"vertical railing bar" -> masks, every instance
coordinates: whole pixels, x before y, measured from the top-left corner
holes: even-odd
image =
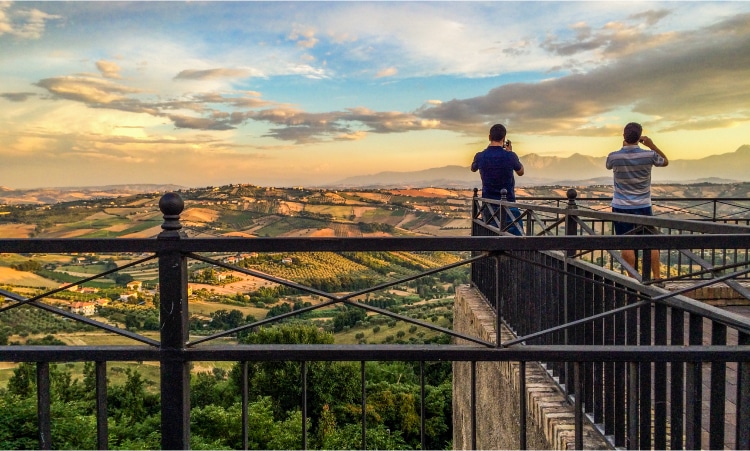
[[[604,366],[603,362],[592,362],[592,378],[593,415],[595,424],[602,424],[604,421],[604,382],[603,378]],[[603,312],[605,303],[603,277],[598,276],[594,277],[594,282],[603,282],[600,284],[593,284],[593,314],[598,314]],[[604,345],[604,334],[605,320],[603,319],[593,323],[593,336],[595,345]]]
[[[108,449],[108,415],[107,392],[107,361],[95,361],[96,406],[97,430],[97,448],[100,450]]]
[[[574,259],[575,250],[568,250],[566,253],[563,281],[563,300],[564,304],[563,311],[563,321],[566,323],[570,322],[576,318],[573,306],[574,300],[574,287],[575,279],[569,276],[573,267],[569,260]],[[577,192],[572,189],[567,192],[568,203],[566,207],[565,220],[565,236],[573,236],[577,235],[577,217],[575,214],[577,207],[575,200]],[[573,378],[571,373],[570,362],[564,362],[563,370],[564,372],[565,394],[567,398],[575,390],[572,386],[573,382]],[[575,332],[566,327],[564,331],[564,345],[572,345],[571,340],[575,340]]]
[[[638,448],[638,431],[639,412],[638,407],[639,403],[638,384],[639,374],[637,362],[627,362],[627,369],[627,432],[628,436],[626,445],[628,449],[634,449]],[[637,346],[638,342],[638,312],[634,309],[630,309],[626,314],[626,344],[632,346]],[[626,306],[637,301],[633,292],[629,291],[626,298]]]
[[[575,411],[574,415],[575,427],[575,449],[579,450],[583,450],[583,414],[582,395],[584,390],[582,377],[581,376],[581,362],[575,361],[574,366],[575,401]]]
[[[496,273],[495,271],[495,288],[496,320],[496,347],[501,347],[501,338],[502,316],[502,305],[500,289],[501,283],[500,279],[501,275],[500,266],[500,257],[498,253],[494,257]]]
[[[738,362],[737,379],[736,412],[736,450],[745,450],[750,449],[750,430],[747,426],[750,422],[750,362]],[[738,345],[750,345],[750,334],[740,332],[738,335]]]
[[[46,450],[52,449],[51,436],[51,410],[50,377],[50,366],[49,362],[37,362],[36,366],[37,392],[37,407],[38,427],[39,449]]]
[[[653,392],[654,398],[654,449],[666,449],[667,443],[667,362],[656,362],[654,365],[654,378],[653,382],[654,386]],[[667,307],[661,303],[657,303],[654,307],[654,341],[656,345],[667,345]]]
[[[702,362],[687,362],[685,384],[686,388],[685,405],[685,449],[697,449],[701,448],[702,402]],[[689,345],[701,345],[703,338],[703,319],[698,315],[690,313],[689,316]]]
[[[711,384],[710,402],[709,413],[709,449],[720,449],[724,447],[725,427],[726,379],[726,362],[713,362],[710,364]],[[712,345],[717,345],[721,346],[726,345],[727,339],[727,327],[717,322],[712,322]]]
[[[629,373],[628,382],[628,400],[627,404],[628,416],[628,432],[627,449],[639,449],[639,412],[638,380],[639,364],[636,362],[628,362],[628,369]]]
[[[642,449],[650,449],[652,446],[651,440],[652,436],[652,385],[652,366],[651,362],[640,362],[639,379],[639,391],[638,395],[640,406],[639,421],[640,419],[639,446]],[[651,306],[649,305],[638,309],[640,320],[640,346],[650,346],[652,333],[651,314]],[[644,252],[650,254],[649,249]]]
[[[307,361],[301,361],[302,385],[302,449],[305,450],[308,448],[307,441],[307,426],[308,416],[307,412],[308,392],[308,368]]]
[[[615,378],[614,362],[605,362],[603,370],[604,374],[603,399],[603,404],[604,427],[605,435],[614,435],[615,411],[616,411],[615,400],[616,385]],[[604,345],[611,346],[615,344],[615,317],[603,320],[603,335]],[[614,294],[612,290],[613,283],[605,278],[604,281],[604,303],[603,307],[605,311],[614,310]]]
[[[361,361],[361,407],[362,411],[361,420],[361,436],[362,450],[366,450],[366,384],[366,380],[365,361]]]
[[[427,450],[426,445],[425,422],[426,422],[425,415],[425,405],[426,407],[425,398],[425,362],[420,360],[420,441],[422,450]]]
[[[582,362],[582,382],[584,389],[582,393],[585,412],[595,418],[596,414],[595,395],[593,388],[594,380],[594,362]],[[583,289],[582,304],[582,317],[587,317],[594,314],[594,307],[596,286],[588,277],[580,280],[582,280]],[[587,322],[583,327],[583,345],[593,345],[595,338],[594,327],[595,329],[595,322]]]
[[[626,409],[622,408],[628,404],[626,403],[627,397],[626,385],[627,375],[627,364],[624,362],[615,362],[614,365],[614,402],[618,403],[613,407],[615,411],[614,422],[615,447],[624,447],[627,439],[626,430],[627,418]],[[614,318],[615,322],[615,335],[614,339],[616,345],[625,345],[627,342],[627,314],[620,313]],[[615,291],[615,307],[621,307],[625,305],[627,300],[625,293],[619,290]]]
[[[476,404],[477,395],[476,390],[476,361],[471,361],[471,441],[472,445],[471,449],[477,450],[477,427]]]
[[[526,361],[519,361],[519,418],[520,422],[519,433],[519,450],[527,450],[527,414],[526,391]]]
[[[249,391],[248,383],[249,371],[249,362],[245,361],[241,362],[242,374],[242,385],[241,383],[242,391],[242,442],[243,450],[248,450],[248,436],[249,432],[248,417]]]
[[[684,420],[684,390],[685,368],[684,363],[672,362],[670,368],[670,449],[683,449]],[[673,346],[680,346],[684,345],[684,326],[685,318],[684,311],[673,307],[670,312],[671,320],[671,335],[670,344]]]

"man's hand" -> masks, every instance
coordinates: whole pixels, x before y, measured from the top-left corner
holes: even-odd
[[[659,154],[665,161],[664,168],[668,165],[669,161],[664,152],[660,150],[648,136],[642,136],[638,141],[646,146],[651,150]]]
[[[641,136],[641,139],[640,137],[639,142],[643,144],[653,150],[654,148],[655,147],[656,147],[652,140],[647,136]]]

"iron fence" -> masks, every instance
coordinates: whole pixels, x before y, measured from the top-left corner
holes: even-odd
[[[46,253],[123,252],[145,254],[137,263],[154,260],[159,264],[160,336],[159,341],[48,305],[43,300],[58,291],[103,276],[104,272],[29,298],[3,290],[10,303],[0,308],[0,313],[24,305],[45,310],[139,342],[133,346],[0,346],[0,361],[37,363],[39,449],[52,449],[49,364],[55,362],[96,361],[97,414],[97,448],[108,449],[107,363],[127,361],[159,361],[161,380],[161,446],[165,449],[187,449],[190,444],[190,363],[200,361],[299,361],[300,367],[303,448],[307,448],[306,405],[308,386],[305,369],[310,361],[349,361],[361,363],[362,405],[362,449],[367,449],[365,361],[411,361],[423,364],[434,361],[470,362],[491,361],[543,362],[567,394],[576,413],[576,448],[583,448],[583,422],[592,421],[615,446],[658,447],[667,439],[663,425],[667,420],[671,428],[668,437],[673,447],[700,445],[698,431],[702,429],[701,365],[711,365],[711,382],[719,383],[729,370],[737,372],[735,445],[739,450],[750,446],[747,428],[739,427],[750,422],[750,341],[750,321],[648,285],[648,278],[628,278],[576,257],[596,251],[613,252],[620,248],[649,249],[736,249],[749,247],[747,230],[714,224],[687,225],[702,234],[616,237],[572,234],[558,236],[545,233],[533,236],[537,214],[553,207],[519,205],[524,211],[528,235],[521,239],[504,238],[502,229],[473,216],[474,236],[442,238],[411,237],[365,238],[185,238],[179,220],[184,204],[177,194],[166,194],[159,203],[164,216],[163,232],[155,239],[46,239],[0,240],[0,252],[21,254]],[[474,345],[216,345],[218,338],[287,318],[286,314],[194,340],[188,334],[187,260],[195,260],[255,276],[326,298],[324,303],[292,314],[339,304],[367,310],[468,341]],[[370,252],[374,251],[459,251],[473,254],[460,262],[344,295],[326,292],[212,259],[211,254],[246,252]],[[464,264],[472,266],[472,282],[497,310],[498,338],[491,342],[355,301],[355,297]],[[717,432],[726,423],[725,392],[711,390],[710,416],[711,446],[730,443],[728,435]],[[733,280],[747,273],[747,257],[736,264],[710,268],[713,279],[701,283]],[[578,230],[578,216],[568,208],[552,212],[563,216],[566,231]],[[698,340],[700,325],[707,320],[715,337],[709,346]],[[518,338],[503,344],[499,337],[500,326],[512,329]],[[243,391],[243,443],[247,447],[247,394]],[[520,428],[517,447],[525,449],[525,418]],[[671,391],[662,390],[663,371],[668,371]],[[613,220],[612,213],[591,212],[596,218]],[[625,418],[617,413],[618,404],[629,406]],[[505,206],[517,206],[504,201],[497,213],[505,215]],[[422,444],[425,448],[423,407],[421,422]],[[668,407],[672,413],[668,420],[661,409]],[[525,406],[525,394],[519,394],[519,405]],[[673,393],[666,404],[662,394]],[[643,218],[647,221],[669,221],[657,218]]]
[[[535,236],[555,236],[550,230],[562,231],[568,236],[606,237],[610,244],[597,251],[613,257],[606,266],[592,258],[591,248],[562,251],[507,250],[472,265],[472,281],[498,314],[498,329],[505,326],[518,337],[500,346],[621,346],[650,349],[660,348],[676,352],[686,346],[719,345],[742,349],[750,338],[749,319],[679,295],[708,285],[725,284],[750,301],[747,289],[741,282],[750,272],[748,253],[750,228],[693,221],[636,217],[577,208],[573,190],[564,208],[515,203],[475,198],[473,213],[473,234],[515,240],[508,231],[513,221],[524,220],[525,240]],[[712,361],[646,360],[588,360],[577,366],[561,361],[543,362],[548,372],[570,399],[615,447],[669,449],[748,447],[747,419],[734,418],[734,413],[747,414],[748,364],[740,360]],[[668,256],[676,251],[702,271],[670,268],[676,274],[663,280],[684,282],[670,291],[653,286],[650,277],[650,249],[657,249]],[[603,223],[619,220],[638,224],[647,234],[628,236],[595,233],[591,220]],[[616,249],[640,249],[644,258],[640,271],[623,261]],[[732,253],[731,261],[704,260],[701,256],[718,248]],[[663,229],[691,232],[687,234],[658,234]],[[678,237],[700,238],[686,247]],[[540,213],[555,219],[540,220]]]

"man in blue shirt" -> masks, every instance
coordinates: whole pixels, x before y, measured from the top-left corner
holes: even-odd
[[[606,168],[613,170],[614,178],[614,193],[612,203],[612,212],[619,213],[652,216],[651,191],[651,173],[652,167],[665,167],[669,164],[667,157],[654,143],[648,136],[642,136],[642,125],[632,122],[625,126],[623,134],[624,141],[621,149],[609,154],[606,161]],[[615,234],[620,235],[632,233],[636,225],[626,222],[614,222]],[[658,250],[652,250],[652,267],[653,279],[660,280],[660,263]],[[635,252],[631,250],[622,250],[622,257],[630,266],[635,266]],[[638,142],[647,146],[650,150],[640,148]]]
[[[512,150],[511,141],[505,141],[507,130],[502,124],[496,124],[491,127],[489,134],[490,144],[486,149],[476,154],[471,166],[471,172],[479,171],[482,182],[482,198],[501,200],[501,192],[504,188],[507,193],[506,199],[511,202],[515,202],[514,188],[515,184],[514,173],[521,177],[524,173],[524,168],[518,157]],[[508,232],[518,236],[522,235],[521,231],[514,225]],[[521,215],[518,208],[511,207],[511,211],[516,218]],[[489,218],[486,205],[482,212],[486,222]],[[520,220],[517,224],[522,227]]]

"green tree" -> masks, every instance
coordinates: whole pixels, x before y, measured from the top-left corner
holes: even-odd
[[[325,405],[358,404],[360,393],[358,365],[350,362],[312,362],[307,365],[308,393],[308,412],[312,412],[311,418],[313,431],[317,426],[318,418],[314,413],[321,413]],[[301,409],[301,363],[286,361],[268,361],[248,364],[248,383],[250,394],[253,398],[268,397],[272,398],[274,417],[279,421],[285,420],[289,412]],[[250,344],[333,344],[333,335],[310,325],[290,324],[267,328],[262,328],[244,338],[243,342]],[[241,377],[241,365],[237,364],[232,370],[231,377],[239,388]]]
[[[13,374],[8,381],[8,387],[7,389],[10,394],[23,398],[29,397],[36,389],[36,367],[34,363],[22,362],[13,370]]]
[[[126,367],[125,371],[127,379],[124,385],[119,385],[112,387],[108,390],[108,405],[111,415],[119,422],[131,425],[142,422],[151,415],[159,415],[159,395],[146,393],[146,381],[137,370],[132,370]]]

